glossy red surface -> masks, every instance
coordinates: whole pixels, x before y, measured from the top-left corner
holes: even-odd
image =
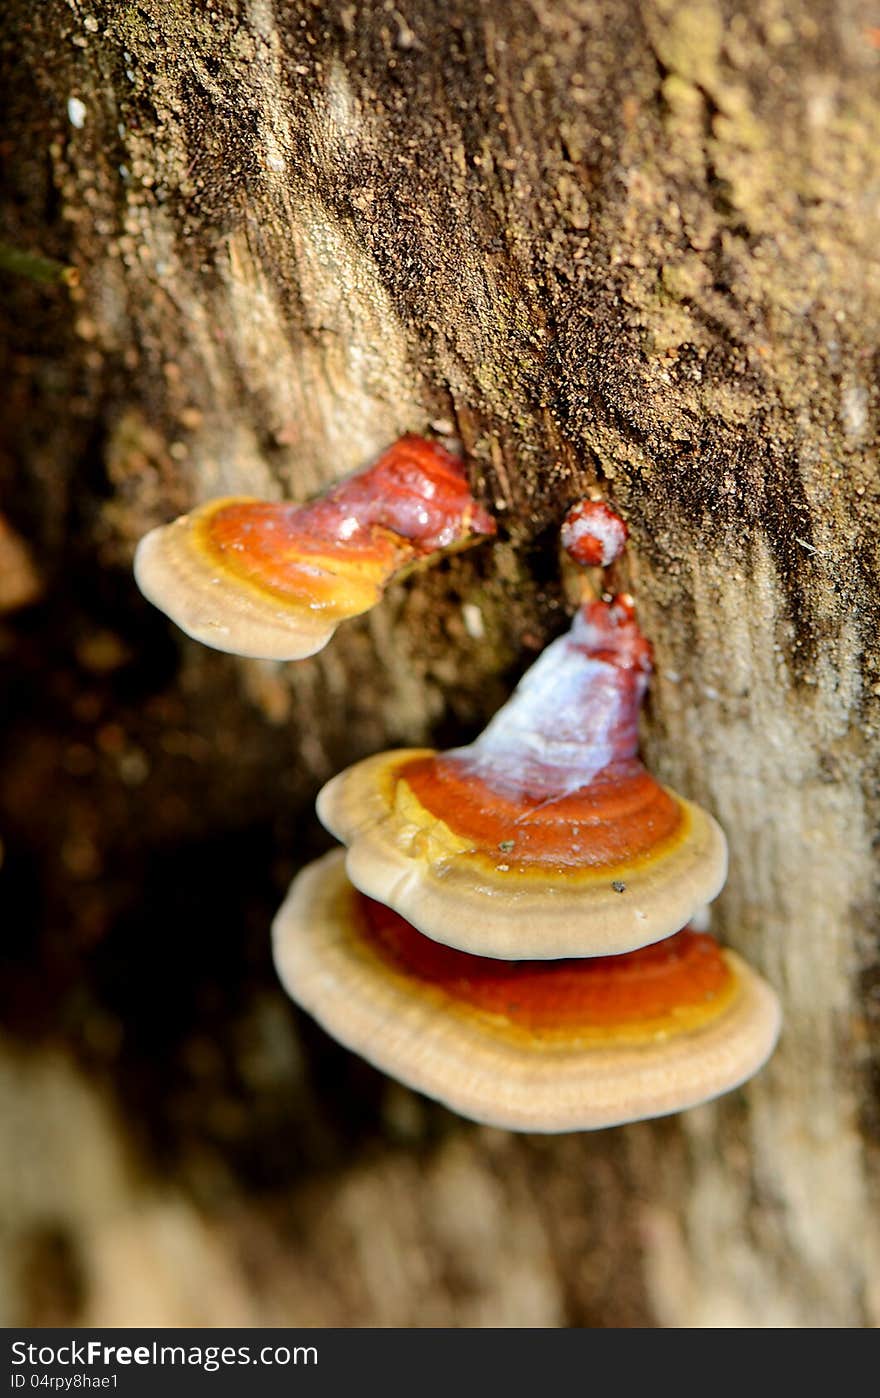
[[[588,785],[550,800],[541,795],[508,797],[490,780],[471,773],[453,754],[418,759],[401,765],[399,772],[424,808],[447,825],[457,835],[473,842],[474,847],[493,854],[508,867],[539,864],[561,869],[618,866],[650,853],[655,847],[674,836],[682,821],[681,807],[651,776],[636,757],[610,764]]]
[[[355,894],[361,930],[368,942],[391,968],[417,983],[439,989],[454,1000],[532,1031],[586,1028],[612,1030],[665,1021],[686,1011],[703,1008],[730,991],[734,975],[713,938],[686,928],[670,938],[640,950],[618,956],[548,961],[504,961],[470,955],[428,939],[392,910],[360,894]]]
[[[512,867],[539,864],[560,869],[617,866],[647,855],[673,837],[683,824],[682,806],[657,783],[638,758],[638,713],[651,665],[651,647],[638,628],[631,600],[623,595],[610,602],[594,601],[581,607],[568,634],[548,648],[483,734],[472,745],[446,753],[402,761],[396,771],[426,811],[495,862]]]
[[[371,466],[335,486],[318,499],[303,505],[249,501],[226,504],[206,518],[204,543],[226,567],[282,594],[288,590],[307,595],[312,575],[319,593],[329,577],[341,581],[365,574],[368,581],[380,583],[396,569],[429,554],[495,532],[494,520],[472,498],[461,463],[437,443],[411,435],[401,438]]]

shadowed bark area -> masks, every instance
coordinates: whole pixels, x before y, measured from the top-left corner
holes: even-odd
[[[6,345],[0,598],[8,712],[0,785],[6,1034],[0,1089],[12,1148],[2,1174],[5,1323],[626,1326],[631,1325],[865,1325],[877,1323],[878,733],[878,319],[880,315],[880,40],[867,4],[795,0],[511,0],[399,0],[399,4],[248,0],[143,0],[142,4],[9,0],[5,13],[5,207],[0,250]],[[282,997],[268,958],[268,923],[294,870],[330,844],[312,813],[317,787],[345,764],[388,745],[469,740],[566,617],[553,532],[569,502],[596,484],[630,524],[629,581],[658,658],[643,739],[656,774],[712,810],[728,831],[733,863],[712,927],[772,980],[785,1003],[785,1035],[771,1064],[746,1090],[667,1122],[544,1140],[473,1127],[389,1082],[330,1042]],[[500,539],[396,586],[371,616],[345,625],[322,654],[293,666],[239,661],[190,643],[137,595],[129,565],[139,535],[213,493],[305,498],[411,429],[461,441],[479,497],[498,513]]]

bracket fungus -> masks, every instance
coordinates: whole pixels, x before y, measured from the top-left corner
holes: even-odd
[[[638,717],[651,669],[651,647],[638,628],[631,598],[621,594],[611,601],[591,600],[580,606],[568,634],[554,641],[525,675],[512,696],[472,744],[442,754],[429,749],[395,750],[365,759],[332,779],[319,794],[317,810],[324,825],[347,846],[349,878],[362,892],[389,905],[429,937],[470,953],[513,960],[612,955],[634,950],[675,933],[723,888],[727,867],[726,841],[718,824],[698,806],[657,783],[638,758]]]
[[[467,955],[426,938],[392,910],[356,891],[345,874],[343,850],[335,850],[303,869],[294,881],[273,925],[274,956],[280,977],[290,996],[338,1040],[399,1080],[474,1120],[514,1130],[553,1132],[593,1129],[667,1114],[704,1102],[741,1084],[765,1063],[778,1037],[780,1014],[776,994],[741,958],[706,935],[685,929],[660,943],[626,955],[577,960],[511,962]]]
[[[722,888],[726,874],[726,838],[709,814],[657,783],[638,758],[638,717],[652,668],[650,645],[639,629],[629,595],[597,598],[585,592],[569,632],[549,646],[475,743],[443,754],[429,749],[391,751],[362,761],[330,781],[318,796],[318,813],[325,826],[347,844],[300,871],[272,925],[278,975],[292,998],[343,1044],[409,1086],[480,1122],[515,1130],[554,1132],[593,1129],[672,1113],[711,1099],[745,1081],[765,1063],[779,1035],[780,1007],[773,990],[738,956],[688,924]],[[623,552],[627,528],[606,505],[585,501],[568,512],[562,543],[581,568],[609,567]]]
[[[310,503],[266,502],[246,497],[217,499],[144,536],[135,554],[135,576],[141,591],[191,637],[217,649],[249,657],[286,660],[304,658],[322,649],[342,620],[364,613],[379,601],[387,582],[437,553],[461,548],[495,533],[494,521],[472,496],[460,462],[436,442],[406,434],[370,466],[339,483]]]

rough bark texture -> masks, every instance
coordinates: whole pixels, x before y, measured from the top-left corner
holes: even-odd
[[[9,194],[2,240],[9,337],[2,510],[36,570],[43,594],[0,632],[10,675],[2,796],[6,1045],[3,1062],[5,1322],[477,1325],[867,1325],[878,1321],[877,1052],[878,559],[877,330],[880,314],[880,35],[854,0],[558,0],[214,1],[9,0],[3,148]],[[717,814],[730,835],[733,869],[713,926],[775,982],[785,1002],[785,1036],[770,1066],[748,1089],[676,1119],[590,1135],[523,1139],[472,1126],[389,1083],[331,1043],[282,998],[268,961],[267,924],[293,870],[327,844],[312,814],[316,787],[345,763],[390,744],[469,738],[565,617],[552,528],[571,499],[597,481],[631,525],[630,581],[658,658],[644,741],[655,771]],[[292,667],[239,662],[188,643],[136,595],[129,566],[138,535],[197,500],[226,490],[302,498],[410,429],[461,439],[483,498],[499,511],[502,540],[397,587],[369,618],[346,626],[322,655]],[[26,556],[0,569],[9,607],[27,592]]]

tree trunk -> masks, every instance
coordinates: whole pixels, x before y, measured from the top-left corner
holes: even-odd
[[[7,1209],[4,1323],[419,1325],[868,1325],[878,1321],[877,1070],[878,543],[877,382],[880,40],[866,5],[810,0],[508,0],[320,0],[141,0],[140,4],[7,0],[8,109],[2,147],[10,193],[0,254],[10,307],[3,510],[11,541],[0,570],[10,714],[0,791],[5,849],[4,1120],[15,1123],[13,1163],[0,1178]],[[553,533],[568,503],[596,484],[630,524],[629,581],[657,657],[643,746],[656,774],[712,810],[728,831],[733,863],[712,927],[768,975],[784,1000],[784,1036],[772,1062],[747,1089],[667,1121],[553,1139],[475,1128],[386,1080],[330,1042],[283,998],[268,960],[268,923],[294,870],[329,844],[312,813],[317,787],[345,764],[389,745],[467,740],[566,618]],[[136,594],[129,567],[138,536],[197,501],[222,492],[300,498],[361,464],[407,429],[460,439],[501,538],[404,583],[314,659],[291,665],[238,661],[190,643]]]

